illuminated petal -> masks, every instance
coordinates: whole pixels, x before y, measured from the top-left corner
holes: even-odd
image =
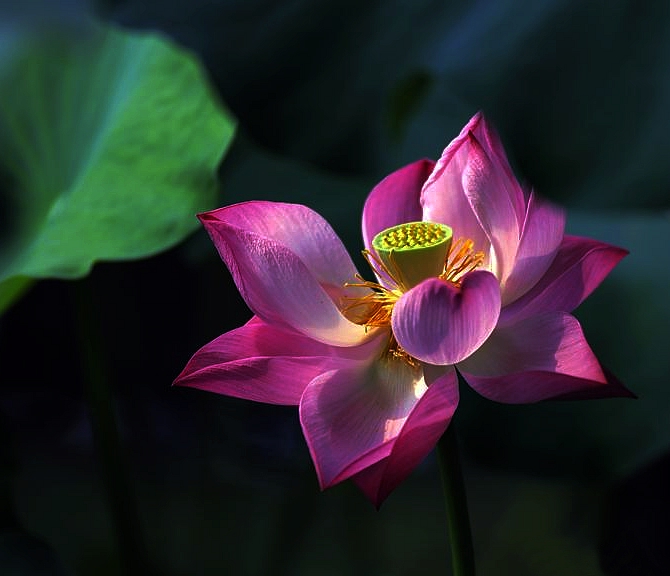
[[[304,206],[269,202],[246,202],[199,215],[221,256],[226,263],[243,298],[254,313],[268,323],[291,328],[324,343],[341,346],[355,345],[365,339],[364,329],[346,319],[340,312],[338,299],[345,294],[344,283],[355,280],[356,269],[340,240],[326,221],[313,211]]]
[[[473,240],[476,251],[481,251],[488,255],[490,246],[494,248],[493,260],[487,263],[500,279],[505,278],[511,269],[519,240],[520,229],[526,212],[524,194],[513,174],[497,135],[486,123],[481,113],[477,113],[444,151],[422,192],[421,202],[424,209],[424,219],[447,224],[453,228],[455,238],[463,237]]]
[[[398,342],[407,353],[423,362],[439,365],[453,364],[467,358],[487,339],[495,327],[500,311],[500,292],[497,279],[491,273],[484,271],[474,271],[464,277],[460,288],[439,279],[428,279],[401,296],[393,310],[392,321],[393,332]]]
[[[448,426],[455,411],[459,400],[458,384],[454,368],[448,367],[440,377],[430,383],[427,390],[411,411],[395,441],[388,456],[355,475],[352,479],[373,503],[378,507],[397,486],[415,469],[434,447]]]
[[[469,160],[470,147],[468,143],[468,133],[474,123],[474,117],[457,138],[450,143],[435,166],[434,170],[425,184],[421,193],[421,203],[423,210],[423,220],[445,224],[451,227],[455,238],[467,238],[473,241],[476,249],[488,253],[490,242],[464,192],[462,176]]]
[[[410,366],[402,360],[392,358],[360,364],[355,368],[330,371],[315,378],[306,389],[300,403],[300,419],[321,486],[325,488],[346,479],[386,457],[391,453],[393,443],[410,413],[426,389],[420,368]]]
[[[345,367],[365,359],[371,354],[371,345],[341,348],[325,345],[295,332],[268,325],[255,317],[247,324],[217,338],[196,352],[177,379],[175,385],[192,387],[234,397],[274,404],[298,405],[303,392],[312,379],[326,371]]]
[[[518,185],[516,178],[510,166],[503,146],[497,133],[488,123],[481,112],[478,112],[466,127],[474,135],[477,140],[486,151],[490,160],[494,165],[494,169],[496,173],[504,172],[505,176],[502,180],[503,184],[511,185],[507,192],[514,208],[518,222],[523,222],[526,209],[524,196],[521,189]]]
[[[513,267],[520,238],[520,223],[517,217],[515,198],[523,197],[523,193],[516,180],[510,181],[508,175],[493,163],[484,148],[471,132],[467,142],[463,146],[468,148],[468,160],[463,168],[462,179],[464,193],[468,200],[495,253],[493,271],[499,279],[505,278]]]

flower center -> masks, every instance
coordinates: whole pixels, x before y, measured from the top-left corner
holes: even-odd
[[[406,291],[428,278],[438,276],[443,272],[447,255],[452,242],[452,229],[446,225],[429,222],[411,222],[392,227],[381,232],[374,237],[372,245],[382,262],[402,289]]]
[[[437,277],[458,287],[463,276],[484,263],[484,252],[474,252],[474,243],[468,239],[458,239],[452,243],[452,229],[446,225],[429,222],[411,222],[386,229],[375,236],[372,243],[374,251],[363,250],[363,255],[380,282],[367,281],[357,274],[359,282],[347,283],[348,287],[369,289],[364,296],[344,298],[341,306],[342,312],[350,321],[363,326],[367,329],[390,326],[393,307],[402,294],[427,278]],[[397,356],[407,355],[390,336],[389,352]]]

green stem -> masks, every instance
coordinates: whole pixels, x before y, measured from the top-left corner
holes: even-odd
[[[108,500],[119,551],[121,573],[129,575],[149,575],[148,563],[140,526],[139,516],[121,443],[107,371],[104,367],[103,348],[94,299],[91,278],[76,282],[77,321],[82,357],[84,382],[86,397],[89,409],[94,440],[102,468]]]
[[[474,555],[465,488],[459,455],[458,444],[453,421],[438,442],[437,450],[445,500],[451,549],[453,576],[475,576],[475,570]]]

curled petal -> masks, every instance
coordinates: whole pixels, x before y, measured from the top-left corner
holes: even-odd
[[[494,249],[492,268],[500,279],[506,277],[511,269],[519,240],[519,233],[526,211],[523,191],[514,177],[497,135],[487,124],[482,114],[478,112],[444,151],[422,192],[421,202],[424,210],[424,219],[443,223],[452,227],[455,237],[464,237],[473,240],[476,249],[488,254],[491,244]]]
[[[548,202],[540,200],[532,193],[529,200],[523,228],[513,268],[508,276],[502,283],[503,306],[515,300],[526,292],[537,283],[547,270],[555,257],[563,238],[565,223],[565,215],[564,211]]]
[[[423,220],[441,223],[452,227],[455,239],[461,237],[473,240],[476,250],[487,253],[490,246],[489,240],[464,192],[462,176],[469,159],[468,131],[474,120],[474,118],[464,129],[459,136],[448,145],[423,188],[421,194],[421,204],[423,211]]]
[[[380,232],[386,229],[402,223],[422,220],[422,212],[420,204],[420,195],[422,187],[434,168],[435,164],[432,160],[421,160],[406,166],[390,174],[375,186],[366,200],[363,211],[362,226],[363,237],[366,249],[371,250],[373,238]]]
[[[199,218],[207,230],[216,230],[219,224],[225,225],[256,234],[261,238],[275,242],[295,254],[303,263],[319,283],[339,286],[355,277],[357,271],[345,247],[328,222],[316,212],[304,205],[265,201],[251,201],[225,207],[201,214]]]
[[[486,343],[474,354],[458,366],[472,388],[489,399],[505,403],[528,403],[574,395],[578,397],[580,393],[592,397],[603,397],[621,395],[621,386],[613,380],[607,378],[586,340],[578,322],[573,316],[562,312],[551,312],[522,320],[511,325],[497,328]]]
[[[465,276],[460,287],[436,278],[426,280],[401,296],[394,308],[392,318],[393,333],[401,347],[412,356],[426,363],[440,365],[455,364],[472,354],[488,337],[494,329],[500,313],[501,298],[497,279],[487,271],[474,271]]]
[[[488,123],[481,112],[478,112],[469,123],[469,130],[486,151],[489,158],[494,165],[495,171],[499,173],[504,172],[506,176],[504,182],[515,184],[508,191],[517,216],[517,222],[523,222],[526,209],[524,196],[520,188],[516,185],[517,181],[512,170],[508,160],[503,146],[497,133]]]
[[[293,331],[271,326],[256,318],[243,326],[220,336],[196,352],[173,384],[181,386],[187,386],[234,397],[272,404],[298,405],[305,388],[312,379],[326,371],[345,367],[353,363],[363,360],[370,355],[370,343],[366,346],[339,348],[320,343]]]
[[[463,189],[477,219],[493,247],[495,258],[493,269],[499,279],[505,278],[511,270],[515,259],[520,237],[520,222],[517,217],[516,205],[518,196],[523,198],[523,193],[516,180],[510,180],[507,174],[493,163],[485,149],[471,132],[466,145],[468,149],[468,159],[462,174]]]
[[[390,357],[382,360],[377,360],[346,369],[331,371],[316,377],[305,390],[300,403],[300,419],[322,489],[342,481],[385,458],[391,453],[393,443],[411,411],[425,392],[426,388],[420,368],[413,367],[401,360]]]
[[[457,377],[453,368],[448,367],[444,373],[428,385],[427,390],[412,410],[395,440],[388,456],[355,475],[352,479],[377,508],[397,486],[417,467],[433,448],[448,426],[456,409],[459,398]]]
[[[344,283],[355,279],[356,270],[342,243],[324,219],[305,206],[268,202],[246,202],[199,215],[222,258],[226,263],[245,302],[257,316],[271,324],[292,328],[312,338],[331,345],[348,346],[357,344],[366,339],[363,328],[347,320],[341,313],[337,301],[345,294]]]
[[[628,252],[620,248],[594,240],[572,236],[565,236],[552,263],[539,281],[521,297],[503,309],[500,320],[502,324],[513,323],[523,318],[549,311],[558,311],[571,312],[593,291]]]

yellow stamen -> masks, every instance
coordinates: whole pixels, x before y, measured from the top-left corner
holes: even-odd
[[[460,287],[460,282],[463,276],[479,267],[483,264],[485,257],[484,253],[480,251],[474,253],[474,243],[471,239],[458,238],[451,246],[445,262],[444,271],[439,277]]]
[[[357,324],[365,326],[366,330],[375,327],[384,327],[390,325],[393,306],[402,294],[402,290],[395,279],[394,275],[381,260],[368,250],[362,250],[363,256],[377,276],[389,280],[390,288],[376,282],[367,281],[357,274],[357,278],[361,282],[345,283],[345,287],[366,288],[371,291],[364,296],[358,297],[343,297],[342,313],[351,321]]]
[[[421,366],[420,362],[405,351],[398,343],[393,334],[391,334],[387,346],[381,356],[385,358],[392,358],[403,362],[413,368],[418,368]]]

